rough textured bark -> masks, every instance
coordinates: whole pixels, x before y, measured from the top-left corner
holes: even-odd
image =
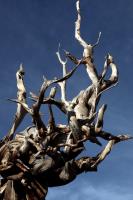
[[[61,59],[60,48],[56,53],[63,70],[62,78],[50,80],[44,79],[38,95],[30,92],[33,104],[30,108],[26,101],[26,91],[23,80],[24,76],[24,70],[21,64],[20,67],[16,74],[18,92],[17,95],[17,99],[10,99],[10,101],[17,103],[17,109],[12,127],[6,136],[0,141],[0,172],[1,176],[0,187],[0,199],[6,200],[10,199],[15,200],[41,200],[46,197],[49,187],[65,185],[71,182],[81,173],[86,172],[97,171],[99,165],[111,151],[113,146],[119,142],[133,138],[130,136],[125,134],[116,136],[103,130],[104,114],[107,108],[107,104],[103,104],[98,110],[98,107],[102,93],[116,85],[118,81],[118,72],[117,67],[112,56],[107,54],[102,72],[99,75],[94,64],[94,48],[98,45],[101,34],[100,32],[95,44],[93,45],[85,41],[81,35],[80,29],[81,25],[80,2],[79,0],[76,1],[77,19],[75,25],[75,37],[79,43],[83,48],[83,56],[80,60],[74,56],[69,52],[65,50],[66,60]],[[67,79],[71,78],[73,74],[80,65],[84,66],[87,74],[91,81],[91,85],[89,85],[72,99],[68,101],[66,93],[66,83]],[[101,138],[108,141],[105,147],[96,155],[92,157],[81,157],[77,159],[81,152],[85,150],[84,144],[87,140],[98,145],[102,145],[98,138]],[[60,124],[56,124],[52,108],[54,106],[56,106],[66,115],[68,123],[66,125]],[[15,134],[16,130],[27,113],[32,119],[33,124],[20,133]],[[40,113],[41,105],[49,107],[49,120],[47,126],[44,122]],[[70,59],[75,65],[73,69],[69,72],[67,72],[67,59]],[[60,85],[61,93],[61,100],[55,100],[56,92],[56,88]],[[106,76],[109,66],[111,69],[111,75],[107,80]],[[46,90],[51,87],[50,93],[46,97]]]

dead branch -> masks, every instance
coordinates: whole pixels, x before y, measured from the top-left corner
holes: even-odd
[[[19,69],[16,74],[17,84],[18,91],[17,94],[17,98],[18,102],[21,102],[22,104],[26,104],[26,90],[25,88],[23,79],[24,75],[24,70],[22,64],[21,64]],[[20,103],[18,103],[17,106],[17,110],[16,112],[14,121],[12,126],[7,136],[7,140],[8,138],[9,140],[13,138],[15,132],[21,122],[25,116],[26,115],[26,111]]]
[[[17,104],[17,109],[12,127],[6,137],[3,138],[0,142],[0,173],[1,177],[0,184],[0,199],[5,200],[13,199],[14,200],[42,200],[47,196],[48,187],[59,186],[67,184],[73,181],[81,173],[86,172],[97,171],[99,165],[107,156],[111,151],[114,145],[122,141],[133,139],[133,137],[125,134],[116,136],[109,132],[103,130],[104,116],[107,105],[105,104],[99,107],[100,98],[103,92],[116,85],[118,81],[118,71],[117,66],[114,62],[113,58],[109,53],[107,55],[101,75],[99,75],[94,63],[94,56],[93,52],[95,47],[100,43],[101,31],[95,44],[87,43],[81,35],[81,23],[80,0],[77,0],[76,5],[77,15],[77,19],[75,23],[75,38],[83,48],[83,56],[80,60],[74,56],[69,52],[65,51],[66,58],[63,60],[61,57],[59,47],[56,54],[61,65],[63,73],[61,78],[55,78],[51,80],[44,79],[38,94],[30,93],[33,104],[29,107],[26,101],[26,91],[23,80],[24,76],[24,72],[22,64],[16,74],[18,92],[17,93],[17,99],[8,99]],[[85,89],[81,91],[71,100],[67,101],[66,81],[71,78],[80,65],[84,65],[87,73],[91,81],[91,85],[87,85]],[[86,156],[78,157],[85,149],[85,145],[87,141],[101,146],[102,143],[99,138],[107,141],[106,146],[94,157]],[[26,114],[27,113],[31,116],[33,125],[31,125],[21,132],[14,135],[16,130],[22,121]],[[65,124],[56,124],[56,119],[59,115],[53,113],[53,106],[57,107],[66,115],[67,123]],[[44,122],[45,115],[40,114],[41,106],[48,106],[49,112],[49,120]],[[66,68],[67,62],[68,57],[75,65],[71,71],[67,72]],[[61,89],[61,97],[59,100],[55,99],[56,91],[58,84]],[[106,78],[109,68],[111,68],[111,73],[109,78]],[[49,94],[46,97],[46,90],[51,87]]]
[[[97,121],[95,125],[95,132],[100,132],[102,130],[103,126],[103,121],[104,113],[107,107],[107,105],[103,105],[99,110],[98,112]]]
[[[65,80],[63,81],[58,83],[61,89],[61,98],[62,102],[66,102],[66,81]],[[56,53],[57,56],[59,61],[62,66],[63,72],[63,77],[66,76],[67,72],[66,70],[67,58],[64,62],[61,58],[61,54],[60,56],[59,48],[58,51]]]
[[[86,70],[93,84],[97,85],[98,79],[99,79],[98,76],[96,69],[93,62],[93,45],[89,44],[86,42],[85,41],[81,36],[80,29],[81,25],[81,21],[80,6],[80,1],[78,0],[76,3],[76,7],[78,15],[77,21],[75,23],[75,38],[77,39],[81,46],[83,46],[84,50],[83,55],[84,59],[84,63],[86,67]],[[98,40],[95,46],[99,43],[99,38]]]
[[[96,162],[91,166],[94,167],[101,163],[111,151],[114,144],[119,143],[117,142],[125,141],[133,138],[127,135],[121,135],[116,137],[118,138],[116,139],[110,140],[107,144],[105,148],[104,148],[102,152],[97,155],[97,159]]]
[[[110,88],[111,87],[116,85],[118,81],[118,70],[116,65],[113,60],[113,57],[109,54],[108,54],[105,62],[104,67],[102,74],[102,78],[100,79],[104,81],[103,82],[101,87],[101,91],[104,91]],[[105,76],[107,72],[109,65],[111,68],[112,72],[109,79],[107,80],[103,80],[104,79]]]

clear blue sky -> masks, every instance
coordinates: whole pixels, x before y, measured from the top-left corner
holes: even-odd
[[[7,101],[6,98],[16,98],[16,85],[15,74],[20,63],[24,63],[26,74],[25,80],[27,92],[32,91],[37,92],[42,82],[42,74],[50,79],[61,74],[61,68],[56,57],[55,53],[58,47],[59,41],[63,48],[71,52],[79,57],[82,55],[82,49],[74,37],[74,23],[76,19],[75,0],[25,0],[21,1],[15,0],[0,0],[0,91],[0,132],[1,136],[7,133],[10,127],[15,109],[15,105]],[[125,133],[133,134],[133,81],[133,1],[131,0],[81,0],[82,26],[81,28],[82,34],[87,41],[95,42],[99,31],[103,32],[100,43],[95,52],[95,63],[99,70],[103,65],[105,56],[108,52],[113,55],[119,69],[119,85],[104,94],[101,102],[107,103],[108,107],[106,114],[104,129],[116,134]],[[129,141],[116,146],[106,160],[100,165],[98,173],[92,173],[84,174],[79,177],[71,184],[63,187],[55,188],[50,189],[47,199],[52,200],[57,199],[72,200],[85,199],[96,200],[133,200],[133,194],[132,186],[133,176],[133,142]],[[77,93],[81,88],[85,88],[88,83],[88,78],[82,66],[75,74],[71,81],[68,82],[68,93],[69,98]],[[19,129],[25,128],[31,122],[28,116]],[[57,121],[61,121],[64,115],[59,115],[56,110]],[[88,154],[92,154],[90,144],[87,144]],[[94,145],[94,150],[99,151],[98,147]]]

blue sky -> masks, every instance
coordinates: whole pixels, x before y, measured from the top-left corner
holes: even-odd
[[[80,58],[82,54],[82,49],[74,37],[74,24],[76,17],[75,0],[25,0],[21,1],[15,0],[0,0],[0,81],[1,85],[0,90],[0,132],[1,136],[7,133],[10,127],[15,110],[15,105],[5,99],[16,97],[16,84],[15,75],[20,63],[24,64],[26,73],[25,82],[28,94],[29,91],[37,92],[42,82],[43,75],[50,79],[56,76],[61,76],[61,68],[55,54],[57,50],[59,41],[64,49],[68,50]],[[133,134],[133,127],[132,123],[133,117],[133,94],[132,90],[133,84],[133,18],[133,0],[94,0],[81,0],[81,8],[82,20],[81,31],[84,38],[92,43],[96,41],[99,30],[103,33],[99,45],[95,50],[95,62],[99,72],[103,65],[105,56],[108,52],[112,54],[119,69],[119,86],[108,91],[104,94],[101,102],[108,103],[108,108],[106,112],[104,129],[116,134],[125,133]],[[62,187],[50,189],[47,199],[52,200],[56,198],[61,199],[70,199],[76,200],[80,199],[101,200],[129,200],[133,199],[132,185],[133,175],[132,164],[133,166],[133,143],[131,141],[116,145],[107,159],[100,165],[98,173],[90,173],[81,175],[72,184]],[[77,71],[72,79],[68,83],[68,97],[70,98],[77,94],[79,90],[86,87],[88,83],[88,78],[83,67],[80,67]],[[101,150],[96,146],[88,144],[86,154],[93,155],[92,149],[95,151]],[[27,116],[22,125],[21,124],[20,130],[25,128],[32,121]],[[64,116],[56,110],[56,117],[57,121],[64,121]],[[68,68],[73,67],[70,62]]]

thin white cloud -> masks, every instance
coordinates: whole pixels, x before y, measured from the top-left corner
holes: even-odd
[[[47,200],[54,200],[55,198],[59,200],[61,199],[66,200],[84,200],[88,199],[93,200],[132,200],[133,198],[133,193],[131,193],[131,190],[127,188],[122,188],[118,186],[109,185],[107,186],[101,184],[100,186],[93,186],[88,182],[83,183],[81,182],[82,183],[76,186],[75,185],[67,186],[65,190],[65,186],[61,188],[54,188],[50,190],[48,196],[47,195]]]

